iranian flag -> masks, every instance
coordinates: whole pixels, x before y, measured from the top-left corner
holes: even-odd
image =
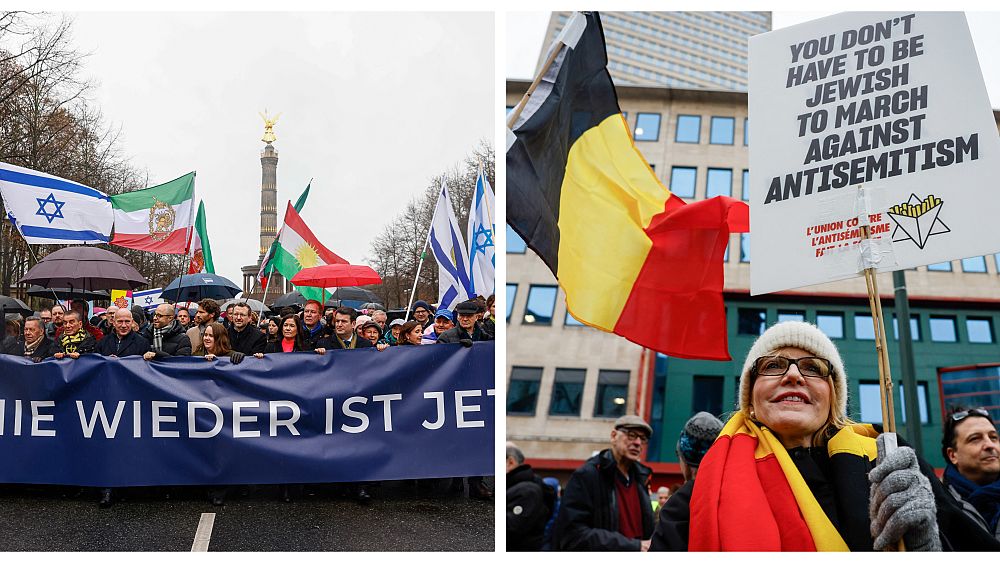
[[[114,234],[110,243],[125,247],[168,254],[187,254],[188,240],[194,216],[194,186],[195,172],[190,173],[161,185],[110,197],[114,215]]]
[[[273,247],[274,252],[271,260],[275,268],[286,279],[290,279],[303,268],[338,263],[345,264],[349,263],[322,245],[297,213],[289,201],[284,218],[284,224],[281,230],[280,235]],[[297,286],[297,290],[307,299],[322,300],[322,288]]]
[[[203,200],[199,203],[194,232],[191,239],[189,255],[190,261],[188,272],[190,274],[203,273],[215,273],[208,236],[205,210]]]

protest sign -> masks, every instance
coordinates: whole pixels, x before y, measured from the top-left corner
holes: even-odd
[[[753,253],[750,293],[754,295],[853,277],[869,267],[885,272],[1000,251],[1000,234],[988,227],[1000,218],[1000,200],[994,192],[1000,173],[1000,140],[965,17],[962,13],[858,13],[839,14],[750,38],[749,116],[753,127],[750,148],[750,194],[752,246],[765,250]],[[862,242],[864,224],[869,224],[871,240]]]
[[[485,475],[493,474],[495,417],[494,342],[484,342],[467,349],[459,344],[333,351],[322,356],[312,353],[269,354],[262,359],[250,357],[233,366],[228,359],[209,361],[197,356],[148,362],[139,357],[111,358],[85,354],[78,360],[46,360],[37,364],[16,356],[0,354],[0,460],[0,482],[56,484],[104,487],[185,484],[317,483]]]

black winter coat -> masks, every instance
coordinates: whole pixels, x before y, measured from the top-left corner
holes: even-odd
[[[315,348],[323,347],[327,349],[345,349],[339,338],[335,335],[331,335],[323,339],[321,339],[316,343]],[[360,349],[373,347],[372,343],[368,340],[355,334],[353,338],[357,340],[357,342],[354,349]]]
[[[266,336],[255,327],[248,325],[241,331],[237,331],[234,327],[229,327],[228,332],[232,349],[240,352],[246,355],[251,355],[255,353],[264,353],[267,342]]]
[[[641,543],[639,539],[627,538],[618,532],[619,515],[615,484],[617,466],[610,449],[606,449],[589,459],[572,474],[563,492],[555,533],[555,549],[567,551],[640,551]],[[630,469],[630,477],[637,487],[642,515],[643,538],[651,538],[654,527],[652,508],[648,493],[647,483],[652,472],[650,468],[635,462]]]
[[[540,551],[543,541],[544,532],[547,521],[551,515],[551,508],[545,504],[545,484],[534,473],[529,465],[521,464],[506,475],[507,486],[506,499],[506,528],[507,532],[506,551]]]
[[[137,332],[130,331],[125,337],[119,340],[117,333],[112,333],[101,340],[97,343],[96,352],[104,356],[114,356],[121,357],[137,355],[143,355],[150,350],[150,343]]]
[[[474,342],[492,340],[492,337],[483,331],[479,323],[476,323],[471,335],[460,326],[456,326],[440,334],[437,339],[437,343],[458,343],[463,339],[470,339]]]
[[[186,333],[186,329],[179,324],[175,319],[162,338],[162,350],[156,350],[152,348],[153,338],[152,331],[153,327],[150,323],[139,333],[150,343],[150,350],[156,354],[156,359],[162,359],[175,356],[191,356],[193,351],[190,339]]]
[[[18,340],[16,348],[10,353],[24,357],[28,357],[32,359],[38,358],[39,360],[48,358],[60,350],[59,345],[49,338],[43,336],[41,341],[30,356],[24,356],[25,350],[25,344],[23,340]]]

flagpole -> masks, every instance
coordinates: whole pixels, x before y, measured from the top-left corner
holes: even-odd
[[[438,207],[436,202],[435,208],[425,240],[425,244],[421,253],[417,271],[411,291],[404,319],[404,322],[409,320],[410,311],[415,295],[416,287],[419,279],[419,275],[423,264],[430,237],[434,224]],[[441,194],[446,186],[446,183],[442,179],[442,189],[439,193],[438,200],[440,200]]]
[[[512,129],[514,124],[520,116],[528,100],[561,51],[562,51],[561,42],[556,42],[551,52],[526,92],[511,113],[507,123],[507,128]]]

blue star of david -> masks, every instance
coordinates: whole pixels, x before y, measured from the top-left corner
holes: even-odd
[[[150,296],[146,296],[145,299],[145,303],[148,305],[152,304],[153,300],[154,299]]]
[[[46,198],[35,198],[39,205],[39,208],[35,215],[40,215],[46,218],[50,225],[55,218],[65,218],[61,211],[66,202],[62,201],[57,201],[54,196],[54,193],[50,193]],[[46,207],[49,203],[53,204],[55,208],[52,212],[47,212]]]
[[[485,253],[485,249],[495,246],[491,235],[493,235],[492,230],[485,228],[485,225],[481,225],[474,231],[473,244],[473,255],[479,252]]]

